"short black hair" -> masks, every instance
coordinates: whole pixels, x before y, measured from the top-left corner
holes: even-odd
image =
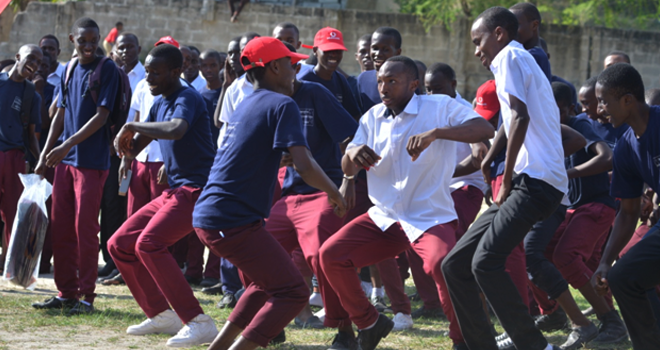
[[[115,27],[123,26],[123,24],[120,20],[119,22],[116,22]]]
[[[598,76],[593,76],[588,79],[582,84],[581,88],[591,89],[595,89],[596,84],[598,79]]]
[[[427,71],[427,67],[422,61],[418,60],[414,59],[416,60],[413,60],[418,67],[422,67],[422,69],[425,73]]]
[[[201,53],[199,49],[197,47],[193,46],[192,47],[191,45],[187,47],[191,50],[190,51],[194,52],[199,56]]]
[[[260,37],[261,35],[255,32],[246,32],[241,36],[239,40],[243,40],[244,38],[249,41],[257,37]]]
[[[561,105],[570,107],[573,103],[572,94],[570,87],[566,84],[562,82],[553,82],[552,85],[553,94],[556,102]]]
[[[100,31],[98,24],[92,19],[88,17],[82,17],[75,21],[75,22],[72,27],[72,33],[74,33],[80,28],[94,28]]]
[[[625,61],[629,64],[632,63],[628,54],[622,51],[616,50],[613,51],[612,51],[605,57],[614,56],[618,56],[623,57]]]
[[[370,34],[364,34],[359,38],[358,43],[361,42],[371,42],[371,39],[372,35]]]
[[[378,34],[386,36],[389,36],[393,38],[395,43],[395,48],[397,49],[401,48],[402,44],[402,38],[400,33],[397,29],[390,27],[380,27],[375,30],[373,34]]]
[[[39,42],[40,44],[43,40],[47,39],[51,39],[55,41],[57,45],[58,49],[60,47],[60,43],[57,37],[51,34],[47,34],[42,37]]]
[[[455,72],[452,67],[447,64],[440,62],[431,65],[427,70],[426,74],[434,75],[435,74],[439,73],[443,75],[446,79],[453,80],[451,81],[456,80],[456,76]]]
[[[211,49],[207,49],[209,50],[206,50],[200,54],[200,59],[202,56],[216,59],[220,64],[223,60],[221,57],[220,53],[218,51]]]
[[[282,41],[282,43],[286,46],[289,51],[296,53],[297,53],[297,51],[295,47],[289,43],[287,42]]]
[[[170,69],[182,68],[183,64],[183,56],[179,49],[173,45],[167,44],[162,44],[150,50],[149,55],[155,58],[162,58],[167,62]]]
[[[484,25],[488,31],[493,32],[497,27],[501,27],[508,32],[509,39],[514,40],[516,39],[518,30],[518,20],[514,14],[506,8],[497,6],[498,7],[491,7],[480,14],[475,21],[482,19]]]
[[[243,36],[237,36],[233,38],[229,41],[229,43],[233,42],[240,43],[240,41],[242,37]]]
[[[660,89],[654,88],[655,89],[650,89],[646,91],[645,95],[645,99],[648,105],[660,105]]]
[[[294,24],[290,22],[279,22],[274,28],[290,29],[294,29],[295,33],[299,35],[299,31],[298,27]]]
[[[526,18],[530,21],[538,20],[539,22],[543,21],[541,15],[537,8],[534,4],[527,2],[521,2],[523,3],[518,3],[509,8],[512,11],[522,11]]]
[[[258,67],[260,66],[250,68],[250,69],[245,71],[246,77],[250,83],[254,84],[255,82],[263,79],[266,73],[267,68],[268,68],[272,61],[265,64],[264,67]],[[246,66],[250,64],[249,58],[242,56],[241,61],[242,65],[246,65]]]
[[[617,63],[602,71],[598,77],[597,83],[607,90],[617,98],[620,98],[626,94],[630,94],[640,102],[645,102],[645,93],[643,81],[641,76],[635,68],[629,64],[625,63]]]
[[[137,36],[137,35],[134,34],[129,32],[125,32],[127,33],[122,33],[116,38],[118,39],[120,37],[129,37],[133,38],[138,46],[139,46],[139,40]]]
[[[403,63],[406,73],[415,80],[419,80],[419,74],[417,66],[414,61],[410,58],[405,56],[394,56],[387,59],[386,62],[392,62]]]

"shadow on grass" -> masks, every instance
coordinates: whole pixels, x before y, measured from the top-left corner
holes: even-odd
[[[66,310],[56,309],[44,310],[40,310],[46,315],[55,317],[59,316],[66,317],[85,317],[102,318],[110,320],[142,319],[145,317],[143,313],[139,312],[127,311],[115,309],[109,308],[111,309],[97,309],[92,313],[87,315],[73,316],[69,316]]]

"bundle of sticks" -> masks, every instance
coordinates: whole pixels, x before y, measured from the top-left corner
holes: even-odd
[[[48,218],[37,202],[27,199],[22,199],[19,203],[17,213],[17,220],[15,223],[15,231],[11,239],[9,246],[4,278],[17,285],[27,288],[36,281],[35,272],[39,262],[44,243],[48,222]]]

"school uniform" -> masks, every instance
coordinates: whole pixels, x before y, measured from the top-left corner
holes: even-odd
[[[613,151],[617,140],[621,138],[626,131],[630,128],[628,124],[623,124],[617,128],[614,128],[611,123],[607,122],[603,122],[589,118],[586,114],[582,114],[577,117],[586,119],[590,124],[596,134],[608,144]]]
[[[219,118],[222,123],[226,123],[230,118],[242,100],[253,93],[253,86],[247,79],[245,73],[239,77],[228,87],[223,100]],[[217,141],[218,148],[220,147],[225,129],[224,124],[220,131]]]
[[[380,94],[378,91],[377,76],[377,70],[363,71],[357,78],[358,89],[360,93],[359,97],[361,101],[362,107],[362,112],[365,113],[372,107],[377,104],[381,103]]]
[[[141,80],[145,78],[146,71],[143,65],[140,61],[138,61],[131,71],[127,73],[127,77],[128,77],[132,93],[133,91],[133,94],[136,90],[137,85]]]
[[[319,77],[313,69],[303,75],[301,80],[315,82],[321,84],[332,93],[343,107],[351,116],[358,121],[362,114],[358,106],[356,99],[351,90],[345,77],[337,72],[333,72],[331,80],[326,80]]]
[[[101,204],[103,189],[110,168],[110,141],[106,125],[86,139],[72,148],[55,170],[52,197],[52,235],[53,259],[55,267],[54,279],[59,292],[59,297],[69,299],[77,299],[84,296],[84,301],[92,303],[96,295],[94,292],[97,275],[99,240],[97,235],[100,229],[98,218]],[[68,86],[68,93],[64,95],[65,76],[62,76],[60,93],[58,99],[58,107],[65,109],[62,134],[59,139],[65,141],[81,129],[96,113],[98,106],[112,111],[119,86],[119,74],[114,63],[109,60],[104,63],[101,72],[101,81],[98,100],[95,104],[90,94],[86,93],[89,81],[88,77],[94,68],[94,63],[84,64],[79,63],[72,72]]]
[[[193,215],[193,225],[200,239],[213,252],[231,262],[251,281],[227,320],[243,329],[242,336],[264,347],[299,313],[308,301],[309,291],[300,273],[293,263],[290,256],[271,234],[264,229],[263,220],[270,215],[272,198],[282,153],[290,147],[308,145],[302,130],[302,120],[298,107],[291,98],[268,90],[260,89],[247,96],[225,123],[226,127],[208,181],[195,207]]]
[[[563,150],[556,145],[561,144],[559,114],[548,79],[529,53],[517,41],[511,41],[492,61],[490,69],[494,73],[504,129],[508,136],[512,115],[509,95],[515,96],[527,106],[530,119],[525,139],[521,147],[513,170],[517,175],[513,177],[510,195],[501,206],[494,204],[476,220],[445,260],[443,267],[450,295],[467,344],[471,348],[488,350],[497,348],[496,342],[490,333],[490,325],[482,307],[478,289],[482,290],[506,331],[518,348],[531,349],[544,349],[548,343],[534,323],[509,276],[505,271],[505,262],[509,254],[524,238],[534,223],[548,218],[558,206],[568,189],[568,182],[563,163]]]
[[[202,89],[206,87],[206,81],[202,75],[200,74],[198,74],[196,78],[191,82],[189,82],[190,86],[192,86],[197,92],[201,92]]]
[[[436,139],[414,163],[404,147],[410,137],[435,128],[456,126],[480,116],[447,96],[422,96],[414,95],[400,115],[395,116],[382,104],[377,105],[361,118],[358,130],[348,149],[366,145],[383,158],[367,172],[369,197],[375,205],[364,214],[347,224],[327,241],[321,249],[321,265],[332,287],[341,298],[342,304],[360,330],[375,324],[379,314],[365,297],[354,269],[371,265],[412,248],[424,261],[425,272],[435,279],[443,309],[450,322],[450,336],[454,342],[463,342],[440,267],[441,262],[454,245],[457,216],[452,201],[449,186],[456,161],[456,142]]]
[[[151,109],[147,122],[167,122],[177,118],[185,120],[188,126],[186,133],[178,140],[159,140],[170,188],[132,215],[113,236],[108,243],[110,252],[117,267],[138,304],[149,318],[153,318],[171,306],[185,325],[203,311],[168,248],[192,231],[192,214],[195,203],[201,192],[202,187],[206,184],[213,157],[213,148],[206,106],[200,95],[190,87],[182,86],[178,91],[155,102]]]
[[[66,69],[65,68],[66,64],[60,64],[58,63],[56,70],[48,75],[47,80],[48,83],[54,86],[58,89],[62,87],[61,86],[62,80],[66,73]],[[58,95],[57,93],[56,96]]]
[[[660,283],[660,275],[656,268],[660,262],[660,224],[656,224],[646,234],[639,244],[632,247],[612,268],[607,277],[611,291],[616,299],[635,349],[651,349],[660,347],[660,329],[656,324],[651,305],[645,294]],[[614,150],[612,179],[610,195],[617,198],[637,198],[642,196],[645,182],[657,193],[660,189],[660,141],[657,136],[660,131],[660,107],[651,105],[646,131],[638,139],[632,129],[627,130],[617,142]]]
[[[527,50],[541,69],[545,75],[548,81],[552,82],[552,77],[551,66],[548,57],[546,53],[542,48],[537,46]]]
[[[25,173],[26,165],[25,157],[28,150],[29,140],[25,140],[21,110],[23,102],[23,93],[26,82],[14,82],[5,72],[0,74],[5,81],[0,87],[0,110],[4,111],[0,122],[0,216],[5,225],[2,239],[4,246],[2,258],[3,263],[10,240],[13,224],[16,214],[18,201],[23,190],[23,186],[18,175]],[[29,125],[34,125],[38,131],[41,124],[41,96],[35,92],[32,102],[31,111],[29,118]]]

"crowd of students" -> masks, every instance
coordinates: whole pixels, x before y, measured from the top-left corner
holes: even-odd
[[[540,13],[531,3],[520,3],[508,9],[494,6],[478,16],[470,30],[476,57],[494,76],[480,87],[472,104],[457,92],[456,72],[445,63],[424,64],[402,55],[405,46],[397,29],[383,26],[359,38],[355,58],[363,71],[355,78],[339,69],[346,49],[341,31],[328,27],[317,31],[312,46],[301,45],[298,28],[292,23],[278,23],[270,38],[250,31],[229,41],[226,53],[181,45],[171,36],[160,38],[141,64],[139,37],[119,29],[106,43],[111,60],[99,51],[99,26],[90,18],[77,19],[68,38],[75,48],[72,60],[61,66],[59,38],[46,34],[37,45],[25,44],[0,75],[1,105],[7,117],[0,119],[0,211],[4,222],[3,247],[7,246],[21,186],[17,174],[32,171],[53,183],[49,228],[40,271],[50,272],[51,255],[58,295],[32,305],[38,309],[66,309],[70,315],[93,313],[97,277],[105,284],[125,283],[148,319],[127,329],[128,334],[172,333],[166,345],[178,348],[210,343],[209,349],[252,349],[286,341],[284,328],[292,321],[305,328],[338,328],[329,350],[374,349],[390,332],[410,330],[416,317],[447,318],[454,349],[578,349],[587,344],[615,344],[630,337],[634,349],[660,349],[660,300],[656,291],[660,276],[653,267],[660,257],[657,192],[660,188],[660,90],[645,91],[642,80],[625,53],[617,51],[605,57],[604,71],[577,88],[552,73],[546,43],[539,37]],[[201,284],[207,293],[224,295],[218,306],[234,308],[220,332],[195,297],[190,284]],[[570,331],[564,345],[550,345],[542,332],[564,329]],[[578,290],[592,307],[581,311],[568,287]],[[403,289],[410,270],[418,293],[409,297]],[[497,334],[488,314],[492,311],[506,333]],[[324,313],[312,314],[309,303],[324,306]],[[424,301],[420,310],[410,310],[414,297]],[[98,270],[99,246],[107,265]],[[313,50],[309,56],[297,52],[302,46]],[[204,265],[204,245],[211,250]],[[586,317],[595,313],[598,327]],[[392,304],[385,305],[383,286]],[[478,215],[485,199],[489,209]],[[624,319],[613,306],[615,297]],[[118,192],[127,185],[126,198]]]

